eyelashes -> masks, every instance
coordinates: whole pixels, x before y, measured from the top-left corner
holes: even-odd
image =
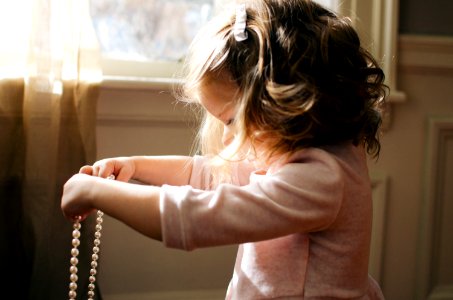
[[[226,126],[229,126],[233,124],[234,122],[234,118],[230,118],[232,119],[228,119],[225,123]]]

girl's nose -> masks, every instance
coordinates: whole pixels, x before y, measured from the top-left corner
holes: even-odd
[[[233,140],[234,136],[234,131],[233,126],[229,125],[231,126],[224,125],[223,131],[222,142],[224,146],[228,146]]]

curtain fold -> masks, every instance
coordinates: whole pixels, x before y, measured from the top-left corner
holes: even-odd
[[[0,105],[0,136],[1,140],[0,153],[0,237],[1,242],[0,255],[2,258],[1,268],[4,278],[8,278],[5,283],[0,283],[3,287],[1,290],[6,292],[13,291],[17,292],[18,299],[26,299],[23,290],[21,289],[22,285],[28,285],[29,276],[25,272],[21,274],[20,270],[25,270],[30,268],[25,257],[25,250],[21,236],[22,194],[22,186],[24,171],[24,159],[25,155],[22,107],[23,92],[23,80],[17,79],[4,79],[0,81]]]
[[[72,224],[62,217],[60,202],[63,184],[83,165],[94,162],[96,151],[96,105],[101,77],[98,46],[91,25],[88,0],[16,0],[0,4],[2,15],[14,14],[14,18],[2,18],[9,24],[1,24],[0,35],[2,42],[0,50],[0,236],[1,270],[4,280],[0,281],[1,297],[8,296],[12,299],[68,299]],[[95,221],[92,217],[83,223],[78,269],[78,299],[86,299]],[[16,28],[19,34],[15,36],[10,33]],[[99,289],[96,298],[101,298]]]

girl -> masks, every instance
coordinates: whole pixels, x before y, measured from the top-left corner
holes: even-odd
[[[233,276],[227,292],[226,299],[383,299],[380,288],[368,274],[372,210],[370,181],[367,166],[367,155],[378,156],[380,148],[378,132],[381,121],[380,107],[385,97],[384,75],[374,59],[361,46],[358,36],[349,21],[309,0],[253,0],[212,21],[194,40],[186,69],[186,80],[179,96],[183,99],[201,104],[206,112],[199,139],[202,156],[125,157],[105,159],[84,167],[65,184],[61,205],[65,216],[70,219],[80,216],[84,218],[98,208],[151,238],[163,241],[166,246],[187,250],[229,244],[240,244]],[[145,185],[127,183],[131,179],[142,181]],[[117,181],[103,179],[113,174]]]

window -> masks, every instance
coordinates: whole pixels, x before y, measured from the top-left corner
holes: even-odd
[[[116,76],[151,77],[169,77],[176,69],[178,64],[184,57],[189,45],[196,33],[211,17],[215,0],[91,0],[90,8],[93,22],[93,26],[98,37],[101,48],[104,74]]]
[[[91,0],[91,14],[95,31],[101,47],[103,72],[106,77],[135,77],[168,78],[174,74],[185,55],[189,45],[196,33],[212,16],[215,9],[230,0]],[[321,4],[335,9],[338,4],[338,0],[316,0]]]
[[[102,66],[105,77],[113,76],[143,78],[171,78],[175,73],[187,50],[188,46],[199,28],[205,24],[212,16],[216,8],[233,0],[91,0],[91,13],[94,27],[101,45],[103,62]],[[386,74],[387,82],[393,92],[393,101],[404,101],[404,95],[395,89],[397,27],[398,7],[399,0],[314,0],[342,14],[350,16],[362,39],[363,44],[381,61]]]
[[[339,0],[313,0],[318,3],[335,11],[337,11],[339,5],[338,5]]]

